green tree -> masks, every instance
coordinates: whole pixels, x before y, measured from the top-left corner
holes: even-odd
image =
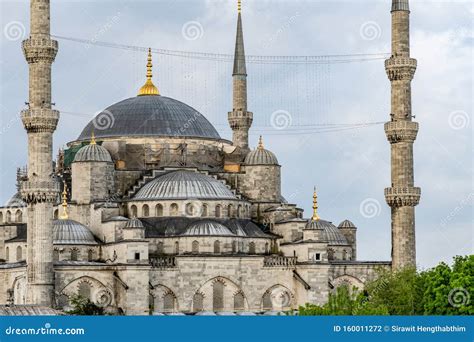
[[[67,312],[67,314],[72,315],[96,316],[105,315],[104,308],[98,306],[89,299],[83,297],[79,295],[72,297],[70,301],[71,305],[72,305],[73,309]]]

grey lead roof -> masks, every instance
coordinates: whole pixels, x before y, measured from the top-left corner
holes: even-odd
[[[199,173],[191,171],[178,170],[161,175],[144,185],[133,198],[134,200],[171,199],[236,199],[236,197],[230,189],[222,182],[212,177]]]
[[[197,221],[189,225],[185,232],[181,235],[188,236],[234,236],[234,234],[223,224],[213,220],[204,220],[200,221]]]
[[[409,11],[409,0],[392,0],[392,11]]]
[[[193,108],[184,103],[174,99],[162,96],[139,96],[127,99],[110,106],[96,116],[83,130],[78,139],[78,141],[90,140],[93,131],[98,140],[102,138],[161,136],[162,137],[190,137],[220,140],[219,134],[209,121],[200,113]]]
[[[109,152],[103,147],[99,145],[95,144],[90,144],[81,148],[76,154],[74,158],[74,162],[105,162],[112,163],[112,159]]]
[[[18,192],[14,194],[4,206],[5,207],[26,207],[26,203],[23,200],[20,193]]]
[[[87,227],[76,221],[67,219],[68,220],[57,220],[53,221],[53,244],[73,244],[94,245],[98,244],[93,234]]]
[[[248,165],[278,165],[278,161],[274,153],[266,149],[257,147],[256,149],[248,153],[245,159],[244,163]]]
[[[241,13],[238,14],[237,28],[234,60],[233,75],[245,76],[247,75],[246,68],[245,54],[243,34],[242,23]]]
[[[331,222],[323,220],[317,220],[309,219],[305,229],[314,230],[323,230],[323,240],[328,242],[329,245],[347,245],[348,243],[344,235],[340,232],[336,226],[334,226]]]

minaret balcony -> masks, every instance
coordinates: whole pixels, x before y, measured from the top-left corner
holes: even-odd
[[[401,80],[412,80],[416,70],[417,66],[417,60],[412,58],[406,57],[393,57],[393,56],[385,61],[385,67],[387,75],[390,81]]]
[[[53,180],[44,181],[43,179],[39,181],[25,181],[21,183],[21,194],[23,199],[28,203],[36,203],[45,202],[54,203],[58,200],[58,196],[60,189],[59,183]]]
[[[46,38],[30,38],[22,41],[22,46],[25,57],[28,63],[34,63],[41,62],[52,63],[54,60],[58,50],[58,41]]]
[[[417,122],[409,121],[394,121],[385,123],[384,127],[386,135],[388,140],[391,144],[401,142],[409,142],[413,143],[417,136],[419,125]]]
[[[234,129],[244,128],[248,128],[252,125],[253,119],[253,113],[251,112],[239,110],[235,110],[233,111],[228,113],[228,120],[231,128]]]
[[[389,187],[391,188],[386,188],[384,192],[386,201],[389,206],[394,207],[410,206],[414,206],[418,205],[421,195],[421,189],[418,187]]]
[[[21,111],[20,115],[25,128],[28,133],[45,132],[54,132],[58,123],[60,115],[59,111],[53,109],[45,108],[30,108]]]

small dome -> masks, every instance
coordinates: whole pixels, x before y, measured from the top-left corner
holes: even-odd
[[[137,218],[133,218],[129,220],[128,221],[124,227],[125,228],[144,228],[144,226],[142,222],[138,219]]]
[[[64,220],[57,220],[53,221],[53,244],[73,244],[92,245],[96,245],[97,243],[91,231],[85,226],[78,222],[73,220],[66,219]]]
[[[235,236],[227,227],[220,223],[215,221],[209,220],[205,220],[201,221],[195,222],[191,224],[182,235],[185,236]]]
[[[103,147],[94,143],[95,144],[90,144],[83,147],[75,154],[74,162],[113,162],[109,152]]]
[[[185,199],[237,199],[232,191],[222,182],[209,176],[196,172],[179,170],[170,172],[156,178],[143,186],[132,199],[137,200]]]
[[[305,229],[314,230],[323,230],[324,234],[323,235],[323,239],[328,242],[329,245],[347,245],[348,243],[345,237],[331,222],[319,219],[320,220],[316,220],[310,219],[306,225]]]
[[[26,207],[26,203],[23,200],[20,193],[18,192],[14,195],[13,195],[5,205],[4,207]]]
[[[349,220],[345,220],[341,222],[338,226],[338,228],[356,228],[356,227],[353,222],[352,222]]]
[[[244,161],[245,164],[250,165],[278,165],[278,161],[275,155],[270,151],[265,149],[263,145],[262,138],[260,137],[259,145],[256,149],[248,153]]]

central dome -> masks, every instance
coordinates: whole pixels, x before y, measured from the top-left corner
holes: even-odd
[[[153,95],[149,96],[139,96],[127,99],[112,105],[96,116],[83,130],[77,141],[91,140],[91,135],[93,131],[97,139],[106,138],[137,137],[179,137],[200,138],[217,140],[221,139],[217,131],[212,125],[203,115],[193,108],[177,100],[171,98],[158,95]]]

